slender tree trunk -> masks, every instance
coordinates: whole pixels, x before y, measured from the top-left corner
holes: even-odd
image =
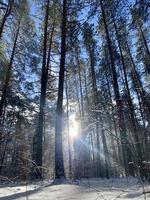
[[[148,121],[150,121],[150,106],[147,100],[147,96],[145,90],[144,90],[140,79],[138,73],[136,69],[136,66],[131,53],[127,40],[126,41],[126,45],[128,52],[132,65],[132,77],[134,81],[135,89],[137,93],[138,96],[139,94],[142,104],[144,112],[145,111],[147,118]]]
[[[62,135],[62,126],[63,102],[63,98],[64,80],[65,66],[66,48],[66,34],[67,28],[66,30],[67,14],[67,0],[63,0],[63,7],[62,22],[62,26],[61,45],[61,52],[60,65],[59,80],[58,93],[58,97],[56,111],[55,131],[55,178],[58,179],[65,177],[64,166],[63,158],[63,154]]]
[[[76,54],[77,52],[77,57],[78,71],[79,81],[80,89],[81,103],[81,114],[83,118],[84,115],[84,111],[83,98],[82,84],[81,75],[81,68],[79,59],[79,55],[78,48]]]
[[[109,179],[109,163],[110,165],[109,160],[109,155],[107,146],[106,139],[104,131],[102,131],[102,139],[104,152],[105,158],[105,168],[106,178]]]
[[[145,47],[147,53],[149,57],[149,61],[150,59],[150,52],[147,41],[146,40],[145,36],[139,21],[138,22],[138,26],[143,40]]]
[[[126,128],[124,123],[124,119],[123,112],[122,103],[120,95],[118,82],[117,78],[117,74],[115,65],[113,55],[113,51],[110,38],[109,33],[108,27],[106,19],[105,12],[103,5],[102,0],[100,0],[100,5],[102,13],[103,20],[105,29],[107,44],[108,44],[108,48],[111,62],[111,70],[113,82],[113,86],[115,97],[116,102],[118,110],[118,120],[119,128],[121,139],[123,154],[123,161],[125,169],[126,176],[128,173],[128,162],[127,152],[128,150],[127,145],[127,141]]]
[[[91,157],[92,155],[91,161],[92,159],[91,169],[91,173],[92,177],[96,177],[96,161],[95,156],[94,143],[93,139],[94,139],[93,135],[94,135],[93,131],[91,130],[90,134],[91,138],[91,155],[92,153]]]
[[[51,53],[53,41],[53,38],[55,26],[55,11],[54,13],[54,18],[51,30],[49,39],[48,50],[47,55],[48,53],[47,57],[46,70],[47,78],[46,89],[45,93],[47,94],[47,89],[48,85],[47,87],[48,83],[48,79],[49,77],[51,81],[51,60],[50,62],[51,57]],[[43,147],[43,153],[45,156],[45,149],[46,151],[45,147],[45,143],[46,145],[45,140],[46,142],[45,138],[46,140],[45,135],[45,127],[46,129],[45,124],[45,114],[43,117],[43,139],[44,137],[43,141],[43,145],[42,143]],[[46,161],[44,155],[43,157],[43,163]],[[48,32],[47,34],[49,34]],[[46,96],[45,97],[46,99]]]
[[[86,100],[87,106],[89,103],[88,94],[87,81],[86,72],[86,68],[84,66],[84,84],[85,90]]]
[[[147,98],[146,93],[142,85],[142,83],[139,76],[138,72],[137,72],[135,63],[130,50],[127,40],[125,40],[126,44],[126,45],[128,52],[132,65],[131,76],[133,80],[134,88],[137,94],[138,99],[140,108],[141,115],[144,125],[145,123],[143,112],[143,110],[146,116],[146,120],[149,122],[150,122],[150,107]],[[140,141],[137,144],[138,157],[137,164],[138,165],[142,166],[143,164],[143,160],[145,160],[143,150],[144,149]],[[144,177],[142,176],[147,176],[145,170],[142,169],[142,167],[138,170],[142,179]],[[145,145],[147,146],[148,137],[146,133],[144,133],[145,141]],[[147,156],[147,152],[145,152],[146,158]]]
[[[51,57],[51,53],[53,41],[54,31],[55,27],[55,23],[56,19],[55,20],[56,17],[54,12],[54,18],[51,31],[49,40],[48,51],[47,62],[46,66],[47,64],[46,70],[47,68],[47,75],[48,73],[48,72],[51,68],[50,64],[51,62],[50,61]]]
[[[47,54],[47,42],[48,38],[47,37],[48,25],[49,7],[50,2],[51,1],[47,0],[46,7],[45,22],[44,33],[43,50],[43,58],[42,67],[41,84],[40,102],[40,104],[39,115],[37,129],[36,128],[36,133],[34,137],[33,152],[33,159],[35,162],[38,169],[34,170],[36,171],[36,177],[38,178],[42,178],[42,150],[43,138],[43,134],[44,128],[43,130],[44,120],[44,113],[46,98],[46,93],[48,74],[48,66],[46,66]]]
[[[97,152],[95,150],[94,146],[94,142],[95,138],[94,135],[95,137],[94,132],[92,127],[91,130],[89,130],[91,133],[91,140],[92,152],[93,164],[94,170],[93,174],[94,173],[93,175],[96,177],[97,177],[97,173],[98,167],[97,168],[98,164],[97,159],[97,154],[96,156]],[[84,83],[85,91],[86,101],[87,107],[87,111],[90,115],[90,111],[88,106],[89,104],[88,89],[87,85],[88,85],[87,81],[86,72],[86,68],[84,68]],[[89,116],[88,120],[88,124],[91,124],[92,122]]]
[[[3,149],[1,147],[1,143],[0,146],[0,175],[1,175],[3,167],[3,165],[5,158],[6,153],[9,141],[10,133],[11,135],[12,126],[14,122],[15,116],[15,108],[13,111],[13,120],[12,118],[11,123],[8,131],[6,136],[5,137],[3,141],[2,139]]]
[[[115,30],[120,52],[122,65],[124,78],[125,82],[125,85],[127,93],[127,98],[129,109],[130,117],[131,121],[131,125],[133,137],[135,141],[137,149],[138,157],[139,158],[141,158],[142,154],[141,146],[140,141],[138,135],[137,127],[137,123],[135,118],[134,109],[132,101],[129,87],[127,78],[127,74],[126,69],[125,62],[122,50],[120,39],[116,23],[114,17],[112,17],[114,25]]]
[[[9,0],[9,2],[7,6],[6,11],[2,20],[0,27],[0,40],[2,38],[3,30],[4,30],[4,26],[7,20],[7,19],[11,13],[14,2],[14,0]]]
[[[111,92],[109,80],[108,75],[108,74],[105,70],[105,74],[107,82],[107,88],[111,104],[111,112],[114,113],[114,109],[113,105]],[[111,143],[113,148],[114,146],[113,151],[113,156],[114,160],[118,162],[122,160],[120,159],[121,158],[117,159],[117,154],[115,149],[115,145],[113,135],[111,135]],[[111,116],[113,117],[110,116],[111,119],[109,123],[110,131],[111,131],[113,130],[112,126],[112,122],[114,124],[114,131],[116,136],[117,136],[117,132],[116,125],[114,117],[114,115]],[[120,147],[117,139],[117,143],[118,151],[119,153],[120,151]],[[107,65],[109,65],[108,62],[108,58],[107,61]],[[119,154],[120,157],[120,152]]]
[[[75,86],[76,94],[78,105],[78,106],[80,117],[82,116],[82,112],[81,108],[80,99],[78,91],[78,82],[77,78],[78,78],[75,70],[75,76],[74,74],[75,78],[74,76]]]
[[[90,65],[91,69],[92,85],[93,92],[94,102],[94,110],[98,109],[99,106],[98,105],[99,101],[98,96],[97,86],[96,79],[95,71],[94,67],[95,69],[95,64],[94,60],[95,60],[93,53],[93,52],[90,51],[89,53],[90,57]],[[95,122],[96,126],[96,139],[97,145],[96,143],[97,149],[97,166],[96,164],[97,170],[96,170],[97,172],[97,176],[100,177],[102,176],[101,167],[100,152],[100,145],[99,130],[99,115],[97,112],[95,115],[96,124]]]
[[[6,74],[5,80],[2,90],[2,94],[0,102],[0,125],[2,121],[2,119],[3,111],[6,98],[8,87],[11,75],[12,68],[15,54],[16,46],[17,46],[17,42],[19,34],[20,26],[20,22],[19,22],[15,37],[15,38],[12,51],[9,64],[7,69]]]
[[[71,148],[70,135],[69,120],[69,106],[68,91],[68,84],[67,79],[68,81],[67,76],[67,72],[66,74],[66,95],[67,103],[66,101],[67,105],[67,126],[68,140],[68,148],[69,162],[69,178],[72,178],[72,161]]]

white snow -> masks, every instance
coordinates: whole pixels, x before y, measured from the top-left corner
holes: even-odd
[[[143,188],[139,181],[135,179],[112,179],[108,180],[104,179],[85,179],[78,181],[74,183],[65,182],[59,185],[55,185],[48,181],[46,182],[38,182],[38,184],[22,185],[14,184],[8,185],[2,185],[0,188],[0,200],[116,200],[120,199],[129,200],[144,200]],[[144,186],[145,191],[150,191],[150,185],[146,184]],[[146,193],[146,200],[150,200],[150,193]]]

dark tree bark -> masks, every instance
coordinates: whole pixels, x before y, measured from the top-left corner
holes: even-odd
[[[63,122],[62,124],[63,106],[63,98],[64,80],[65,66],[66,48],[66,34],[67,28],[66,30],[67,14],[67,0],[63,0],[63,6],[62,21],[62,25],[61,44],[61,51],[60,66],[59,77],[58,96],[56,111],[55,130],[55,179],[59,179],[63,177],[65,177],[64,167],[63,156],[62,136],[62,128]]]
[[[47,51],[48,33],[48,24],[49,8],[50,0],[47,0],[46,6],[45,23],[44,32],[43,51],[43,58],[42,67],[41,84],[40,103],[39,115],[37,129],[36,128],[36,133],[34,137],[33,150],[33,159],[35,162],[38,169],[34,171],[36,171],[36,177],[38,178],[42,178],[42,151],[43,141],[44,123],[44,113],[46,98],[46,92],[48,76],[48,70],[49,64],[46,64],[50,61],[47,61]]]
[[[123,163],[125,168],[125,172],[127,176],[128,174],[128,162],[129,162],[127,154],[128,154],[128,150],[129,150],[127,146],[127,140],[126,129],[124,121],[123,108],[121,99],[120,95],[118,82],[117,78],[117,74],[115,64],[114,62],[113,51],[109,34],[108,26],[105,14],[105,12],[102,0],[100,0],[100,6],[101,8],[104,25],[106,36],[107,43],[110,57],[111,65],[111,70],[113,82],[113,86],[115,97],[116,102],[118,110],[118,120],[119,128],[121,139],[122,148],[123,156]]]
[[[55,27],[55,23],[56,19],[55,20],[56,17],[54,12],[54,18],[51,31],[49,40],[48,51],[47,61],[47,65],[46,70],[48,75],[48,71],[51,70],[51,65],[50,67],[51,61],[50,63],[51,55],[53,40],[54,31]]]
[[[12,68],[15,54],[17,43],[18,38],[19,34],[21,20],[18,25],[18,26],[15,37],[12,51],[10,59],[6,73],[5,81],[2,89],[2,94],[0,102],[0,125],[2,121],[2,119],[3,111],[6,98],[8,88],[11,75]]]
[[[107,82],[107,88],[111,104],[111,112],[114,113],[114,109],[112,99],[111,88],[110,86],[108,73],[105,70],[105,75]],[[113,114],[111,115],[113,116],[110,116],[111,119],[109,123],[109,128],[112,133],[113,130],[114,129],[115,134],[116,138],[117,136],[118,138],[116,121]],[[115,148],[113,148],[113,155],[112,153],[113,157],[114,161],[115,161],[120,164],[121,164],[121,157],[120,159],[121,154],[119,153],[119,156],[117,156],[117,153]],[[116,147],[115,146],[114,138],[115,139],[117,139],[113,137],[115,136],[111,134],[111,143],[112,147]],[[120,152],[121,152],[121,150],[120,145],[118,139],[116,142],[117,144],[118,152]],[[110,163],[110,158],[109,156],[108,162]],[[108,61],[108,57],[107,60],[107,65],[109,65]]]
[[[134,108],[131,97],[129,86],[128,82],[126,69],[125,62],[123,54],[121,45],[120,38],[118,31],[118,30],[114,17],[112,16],[114,26],[116,34],[118,45],[119,46],[119,50],[121,58],[122,65],[124,78],[125,82],[125,84],[127,95],[127,100],[129,108],[129,112],[131,121],[131,126],[133,137],[135,141],[137,149],[138,157],[139,158],[141,158],[142,154],[142,152],[140,142],[138,135],[138,129],[137,122],[135,116]]]
[[[4,26],[7,20],[7,19],[11,13],[14,1],[15,0],[10,0],[8,4],[7,6],[6,4],[7,7],[3,18],[0,26],[0,40],[2,38],[3,30],[4,30]]]
[[[94,61],[95,59],[93,53],[93,51],[91,51],[89,52],[90,60],[91,73],[92,81],[92,87],[94,99],[94,110],[98,109],[99,106],[98,105],[99,100],[98,97],[97,85],[96,81],[95,66],[95,61]],[[100,143],[99,132],[100,134],[99,129],[99,114],[96,113],[95,115],[96,125],[96,134],[97,150],[97,164],[96,166],[97,176],[100,177],[102,176],[101,167],[100,152]]]
[[[76,94],[78,105],[80,117],[81,117],[82,113],[81,107],[79,94],[78,91],[78,77],[76,73],[76,69],[74,73],[74,78],[75,86]]]
[[[125,38],[126,45],[130,59],[132,64],[132,68],[131,73],[132,71],[132,76],[135,88],[137,95],[141,100],[142,105],[143,109],[144,110],[148,121],[150,121],[150,106],[147,98],[147,94],[144,89],[138,73],[136,69],[136,66],[132,55],[127,41]]]
[[[99,132],[100,134],[99,119],[99,114],[95,111],[97,110],[99,106],[98,105],[99,101],[98,96],[97,86],[95,70],[96,59],[95,54],[95,49],[96,47],[95,42],[93,38],[93,32],[91,26],[88,24],[85,25],[84,37],[84,41],[89,57],[90,64],[91,80],[92,89],[93,103],[92,108],[92,115],[95,121],[96,137],[96,146],[97,150],[96,155],[96,176],[99,177],[103,176],[102,174],[101,167],[100,150],[100,137]]]
[[[79,57],[79,51],[77,48],[76,51],[77,58],[78,70],[79,82],[80,90],[81,104],[81,112],[82,118],[84,115],[84,111],[83,98],[82,84],[81,75],[81,69]]]
[[[149,61],[150,59],[150,52],[147,41],[146,40],[145,36],[140,23],[138,19],[138,27],[142,37],[146,51],[149,57]],[[150,71],[150,70],[149,69],[149,71]]]

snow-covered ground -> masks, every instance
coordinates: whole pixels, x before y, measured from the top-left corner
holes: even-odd
[[[144,200],[143,189],[140,183],[135,179],[112,179],[108,180],[102,179],[84,179],[75,183],[71,183],[69,184],[68,182],[58,185],[50,184],[50,182],[41,182],[37,184],[27,185],[23,185],[21,186],[13,184],[9,185],[4,185],[0,187],[0,200],[116,200],[120,199],[129,200]],[[147,184],[144,185],[145,191],[150,191],[150,186]],[[146,193],[146,200],[150,200],[150,193]]]

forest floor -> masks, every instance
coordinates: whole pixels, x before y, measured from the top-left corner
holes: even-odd
[[[39,182],[36,184],[21,185],[17,183],[18,184],[9,184],[0,186],[0,200],[116,200],[120,199],[129,200],[143,200],[145,199],[150,200],[150,193],[147,191],[150,191],[150,185],[145,183],[144,186],[145,191],[147,192],[144,198],[143,192],[143,188],[141,184],[137,179],[130,178],[128,179],[108,179],[110,180],[102,179],[85,179],[72,183],[65,182],[61,184],[55,185],[48,181],[43,182]]]

